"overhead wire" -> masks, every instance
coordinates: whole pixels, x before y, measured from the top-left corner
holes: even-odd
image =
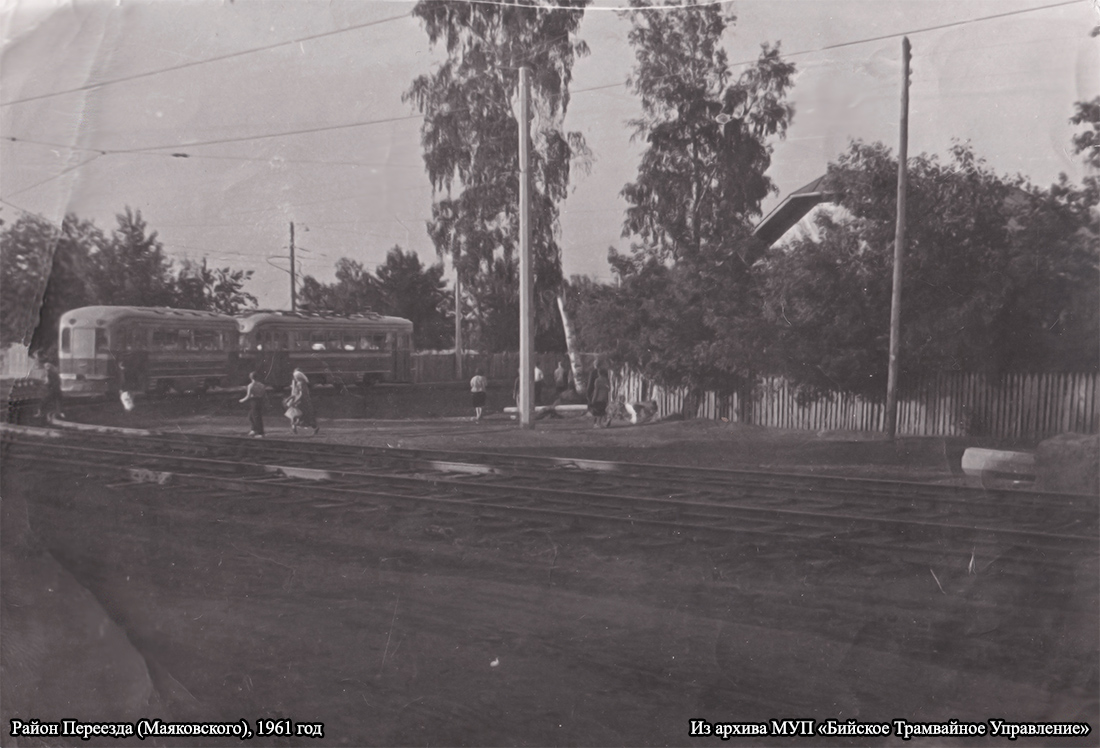
[[[193,61],[176,65],[98,82],[59,91],[31,96],[0,103],[0,107],[14,105],[108,86],[221,61],[292,45],[387,23],[409,17],[412,13],[405,13],[400,15],[301,37],[294,39]]]
[[[97,155],[35,184],[10,193],[7,197],[26,192],[85,165],[101,155],[142,154],[169,156],[181,158],[219,158],[185,153],[162,154],[157,152],[169,149],[179,149],[293,136],[419,119],[424,117],[420,114],[409,115],[235,137],[123,149],[105,149],[90,147],[69,146],[13,137],[4,138],[13,142],[34,142],[55,147],[96,152]],[[1079,4],[1079,0],[1061,0],[1059,2],[890,33],[782,54],[784,58],[808,55],[887,39],[939,30],[1066,6]],[[4,105],[117,83],[284,46],[401,19],[411,14],[404,14],[388,18],[243,51],[102,82],[75,89],[0,104]],[[624,81],[572,90],[555,96],[559,98],[624,86]],[[488,0],[466,0],[496,5],[512,5]],[[751,64],[757,60],[744,60],[729,64],[735,66]],[[700,4],[692,6],[661,6],[662,8],[689,7],[705,7]],[[242,160],[253,160],[247,157],[236,157]],[[712,4],[720,4],[728,0],[720,0]],[[619,10],[640,10],[628,7]],[[457,113],[467,109],[450,110]],[[532,50],[528,56],[538,53]],[[675,77],[675,73],[663,77]],[[544,45],[556,40],[548,40]],[[222,156],[229,159],[233,156]]]

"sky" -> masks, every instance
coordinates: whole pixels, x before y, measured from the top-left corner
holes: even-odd
[[[419,116],[401,94],[443,58],[410,12],[412,1],[229,0],[225,2],[3,0],[0,24],[0,218],[10,220],[27,210],[56,221],[71,211],[109,232],[126,205],[139,210],[170,256],[256,271],[248,287],[264,308],[289,308],[289,225],[294,222],[300,272],[330,282],[337,259],[348,256],[373,270],[395,244],[435,263],[437,255],[425,230],[433,197],[420,154]],[[761,43],[779,43],[798,71],[789,96],[796,113],[785,140],[776,141],[769,175],[779,191],[762,206],[765,214],[786,194],[820,176],[854,139],[897,146],[901,79],[901,35],[908,35],[912,46],[909,154],[946,154],[954,141],[968,142],[995,170],[1047,186],[1064,173],[1080,184],[1085,165],[1071,150],[1073,103],[1100,95],[1100,39],[1088,36],[1100,17],[1093,0],[741,0],[729,3],[737,19],[724,40],[735,75],[757,56]],[[573,191],[563,206],[559,240],[565,275],[584,274],[609,282],[608,246],[624,251],[622,186],[635,178],[642,145],[631,142],[628,120],[640,113],[638,101],[623,85],[635,60],[627,39],[631,24],[610,8],[619,0],[601,0],[586,13],[579,34],[592,53],[576,62],[565,129],[583,132],[595,159],[588,174],[574,172]]]

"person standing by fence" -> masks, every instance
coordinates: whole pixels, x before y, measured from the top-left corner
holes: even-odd
[[[554,380],[556,393],[555,397],[560,398],[570,387],[570,372],[567,360],[562,358],[554,372]]]
[[[605,370],[599,368],[592,389],[592,398],[589,404],[589,410],[595,418],[594,427],[610,426],[610,418],[606,415],[610,398],[610,383]]]
[[[487,381],[481,369],[478,369],[470,382],[472,404],[475,411],[475,420],[480,421],[483,417],[483,411],[486,400]]]

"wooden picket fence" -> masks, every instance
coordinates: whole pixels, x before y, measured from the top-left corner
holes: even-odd
[[[1100,433],[1100,377],[1096,374],[1015,374],[993,379],[978,374],[950,373],[927,378],[899,391],[897,433],[908,436],[954,436],[975,435],[1014,439],[1035,439],[1065,432]],[[800,402],[795,388],[782,378],[768,377],[758,380],[747,403],[740,402],[739,395],[719,396],[712,392],[705,393],[698,405],[697,417],[792,429],[821,430],[882,431],[885,423],[885,404],[846,394],[833,394]],[[637,373],[629,370],[616,374],[613,390],[629,400],[655,399],[661,415],[682,412],[687,394],[685,388],[664,388],[650,383]]]
[[[899,390],[897,431],[903,436],[985,436],[1010,439],[1037,439],[1065,432],[1100,433],[1100,377],[1096,373],[1013,374],[993,379],[980,374],[946,373],[925,379]],[[696,417],[781,428],[823,431],[883,431],[885,423],[885,404],[848,394],[837,393],[800,401],[796,388],[781,377],[760,377],[744,403],[736,393],[724,397],[707,391],[698,404]],[[656,400],[660,416],[683,412],[686,388],[666,388],[649,382],[638,373],[627,368],[612,374],[613,397],[622,396],[629,401]],[[466,354],[463,360],[463,379],[469,379],[479,367],[490,380],[512,383],[518,369],[518,353]],[[454,353],[417,353],[413,355],[413,381],[419,383],[456,381]],[[536,354],[536,361],[549,379],[561,354]],[[586,368],[595,357],[584,355]]]

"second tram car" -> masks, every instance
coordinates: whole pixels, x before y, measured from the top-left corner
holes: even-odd
[[[294,368],[299,368],[316,384],[370,385],[385,381],[410,381],[413,323],[406,319],[372,314],[343,317],[309,313],[276,311],[247,313],[239,318],[240,368],[245,379],[249,370],[259,371],[264,382],[275,387],[288,386]]]
[[[199,390],[223,384],[237,362],[238,322],[230,316],[204,311],[139,307],[90,306],[71,310],[62,315],[59,325],[58,359],[63,391],[75,393],[104,394],[119,390],[119,363],[123,362],[141,391],[165,393],[169,390]]]

